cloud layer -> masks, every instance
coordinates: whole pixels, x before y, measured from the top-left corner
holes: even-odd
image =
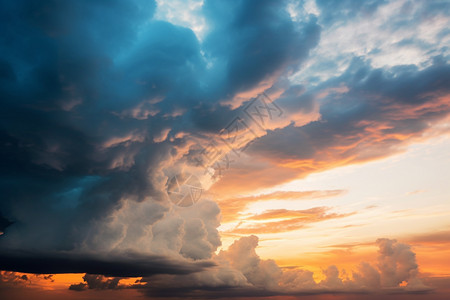
[[[373,265],[367,262],[361,262],[350,275],[332,265],[323,270],[323,279],[316,283],[313,272],[299,268],[291,269],[284,269],[278,266],[275,261],[262,259],[256,254],[255,250],[258,244],[258,238],[252,235],[235,241],[226,251],[221,251],[213,258],[217,263],[217,267],[187,275],[157,275],[143,278],[135,284],[119,287],[124,288],[138,289],[150,297],[174,297],[211,298],[233,297],[287,295],[310,295],[328,293],[368,293],[372,292],[381,293],[425,293],[432,290],[418,278],[418,268],[414,253],[409,245],[385,238],[377,240],[378,252],[377,264]],[[119,282],[109,278],[87,275],[83,278],[85,282],[70,286],[73,290],[117,288]]]

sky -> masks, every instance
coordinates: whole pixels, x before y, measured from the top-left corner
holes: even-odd
[[[5,299],[270,299],[277,300],[312,299],[449,299],[450,287],[450,2],[445,0],[298,0],[200,0],[20,1],[0,1],[0,251],[0,296]]]

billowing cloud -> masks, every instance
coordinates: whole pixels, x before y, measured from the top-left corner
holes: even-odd
[[[3,249],[35,250],[44,253],[49,250],[75,254],[129,250],[196,259],[208,258],[220,243],[217,231],[219,210],[212,204],[199,204],[194,211],[181,211],[172,207],[163,188],[169,175],[163,170],[177,165],[177,160],[188,154],[189,146],[186,135],[210,131],[215,127],[208,119],[215,121],[212,115],[232,116],[232,109],[219,103],[232,99],[237,93],[251,90],[262,82],[280,75],[306,58],[309,51],[318,41],[320,31],[314,19],[294,23],[283,8],[285,3],[266,2],[205,3],[202,9],[211,28],[202,44],[190,29],[153,18],[156,3],[146,1],[114,2],[108,5],[83,1],[65,4],[45,1],[38,3],[8,2],[2,11],[3,31],[1,88],[6,100],[1,104],[9,116],[1,123],[2,155],[2,192],[1,215],[8,227],[0,242]],[[260,55],[254,55],[254,46],[263,45]],[[229,120],[224,118],[216,127],[220,129]],[[225,52],[226,45],[240,45],[232,48]],[[271,25],[265,24],[268,18],[272,19]],[[250,95],[240,99],[247,102]]]
[[[388,293],[423,293],[432,290],[418,278],[418,268],[415,258],[415,254],[407,244],[399,243],[395,240],[385,239],[377,239],[378,251],[377,265],[373,265],[367,262],[363,262],[352,272],[351,276],[343,276],[343,271],[332,265],[323,270],[324,279],[317,282],[313,276],[313,272],[299,268],[291,269],[284,269],[278,266],[275,261],[261,259],[255,251],[259,239],[255,236],[248,236],[235,241],[226,251],[222,251],[214,258],[218,263],[217,268],[208,270],[190,275],[158,275],[147,278],[143,278],[138,286],[133,285],[129,288],[138,288],[148,295],[154,297],[179,297],[220,298],[225,296],[230,297],[287,295],[306,295],[328,293],[365,293],[369,292]]]

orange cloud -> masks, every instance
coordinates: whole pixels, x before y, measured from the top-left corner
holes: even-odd
[[[345,190],[315,190],[311,191],[279,191],[271,193],[254,196],[231,198],[226,199],[218,200],[222,215],[222,221],[226,223],[235,220],[239,218],[238,213],[244,211],[249,204],[260,201],[271,200],[309,200],[325,198],[338,196],[346,193]]]
[[[232,233],[243,234],[250,234],[273,233],[286,232],[296,230],[304,227],[309,224],[337,218],[343,218],[355,214],[355,213],[340,214],[334,213],[326,213],[330,209],[327,207],[317,207],[305,210],[287,210],[285,209],[269,210],[261,214],[251,216],[242,221],[238,227],[231,230]],[[253,221],[269,221],[263,223]],[[276,219],[278,221],[270,221]],[[250,223],[250,226],[245,224]]]

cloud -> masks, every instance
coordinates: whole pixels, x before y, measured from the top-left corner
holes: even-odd
[[[320,191],[278,191],[261,195],[255,196],[241,197],[217,200],[221,210],[222,222],[229,222],[238,218],[238,213],[244,211],[248,205],[257,202],[261,201],[274,200],[305,200],[318,199],[338,196],[343,194],[347,191],[341,190],[326,190]]]
[[[267,210],[262,213],[246,217],[234,228],[229,232],[239,234],[250,234],[273,233],[286,232],[300,229],[305,227],[312,223],[325,221],[331,219],[342,218],[353,215],[354,213],[339,214],[335,213],[326,213],[331,209],[327,207],[314,207],[314,208],[303,210],[291,210],[283,209]]]
[[[69,288],[69,290],[80,291],[87,289],[98,289],[96,290],[114,289],[123,288],[119,283],[121,279],[118,277],[108,278],[102,275],[85,274],[83,277],[83,281],[87,283],[82,282],[77,284],[72,284]]]
[[[377,243],[379,247],[379,259],[378,266],[381,272],[381,284],[388,287],[397,286],[402,282],[409,279],[411,277],[416,277],[418,271],[418,267],[416,263],[415,254],[410,250],[410,246],[405,244],[396,244],[396,240],[382,239],[378,239]]]
[[[433,130],[440,122],[444,122],[450,113],[448,81],[450,68],[443,57],[435,57],[431,66],[421,70],[414,66],[399,66],[392,68],[372,68],[368,62],[356,57],[349,68],[340,76],[332,78],[311,90],[320,103],[320,119],[301,126],[290,125],[283,128],[268,131],[266,135],[259,137],[249,147],[245,154],[252,159],[226,173],[224,177],[211,188],[216,192],[235,191],[236,194],[250,193],[287,182],[294,179],[302,178],[314,172],[318,172],[344,165],[359,163],[381,158],[404,151],[407,146],[415,142],[424,140],[433,135]],[[244,178],[253,178],[254,182],[244,185],[239,184]],[[329,91],[319,96],[325,90]]]
[[[431,2],[398,0],[399,1],[366,1],[362,3],[355,1],[313,1],[316,8],[311,11],[318,16],[318,24],[322,25],[321,38],[319,44],[308,60],[303,69],[294,76],[295,82],[314,86],[332,77],[338,76],[346,71],[354,56],[362,56],[371,61],[375,67],[388,67],[413,64],[422,68],[429,66],[431,62],[431,58],[437,55],[449,56],[448,46],[449,33],[446,29],[449,22],[448,18],[449,4],[444,1]],[[295,10],[297,18],[302,18],[309,13],[305,7],[298,5]]]
[[[298,268],[290,269],[280,268],[275,261],[261,259],[255,251],[259,239],[255,236],[247,236],[235,241],[228,249],[220,251],[214,259],[218,263],[217,267],[189,275],[158,275],[147,278],[143,278],[138,286],[130,286],[130,288],[138,288],[145,294],[151,297],[174,297],[203,298],[240,297],[309,295],[335,293],[355,294],[366,293],[395,293],[399,294],[410,293],[426,293],[430,291],[430,287],[424,285],[418,277],[418,271],[414,252],[412,252],[410,246],[390,239],[378,239],[377,244],[379,248],[376,266],[363,261],[352,274],[345,276],[343,271],[332,265],[323,270],[323,280],[315,282],[313,272]],[[223,280],[228,277],[228,281]]]
[[[12,222],[11,222],[2,216],[0,214],[0,236],[4,232],[6,228],[12,224]]]
[[[25,286],[29,279],[27,275],[25,274],[19,274],[15,272],[4,271],[0,271],[0,290],[2,290],[9,287]]]
[[[219,70],[217,74],[224,73],[219,79],[221,86],[217,93],[221,98],[229,97],[241,92],[247,92],[254,89],[259,84],[273,80],[273,76],[278,76],[287,69],[294,68],[307,57],[309,50],[317,44],[320,34],[320,29],[314,18],[297,23],[293,23],[288,13],[284,8],[286,4],[284,1],[251,1],[220,2],[210,1],[204,2],[204,11],[211,23],[212,31],[205,39],[204,43],[207,56],[214,60],[213,67]]]
[[[162,273],[169,274],[185,274],[195,272],[214,266],[214,263],[209,261],[195,262],[189,262],[181,259],[177,260],[170,259],[164,256],[149,255],[145,255],[133,252],[112,254],[108,253],[101,258],[99,254],[79,254],[69,253],[66,255],[59,253],[40,253],[2,252],[0,263],[0,268],[4,270],[13,270],[26,273],[50,274],[67,273],[79,273],[102,274],[106,276],[127,277],[136,277]]]
[[[337,160],[343,160],[350,159],[354,161],[369,159],[381,155],[377,150],[381,145],[393,152],[406,141],[419,137],[431,127],[427,122],[436,122],[448,115],[449,110],[447,98],[449,93],[448,84],[444,78],[448,78],[449,66],[436,58],[434,65],[421,71],[412,66],[404,66],[389,70],[374,69],[359,59],[355,59],[352,65],[343,76],[332,79],[322,85],[328,87],[346,85],[348,92],[328,94],[322,101],[320,112],[321,119],[301,127],[290,126],[274,131],[252,144],[251,150],[262,153],[267,157],[272,157],[276,155],[278,159],[288,162],[296,159],[303,160],[312,159],[320,161],[319,150],[324,149]],[[295,142],[295,147],[269,147],[269,145],[276,145],[290,140]]]
[[[160,189],[149,177],[155,174],[157,166],[163,158],[161,150],[168,147],[155,145],[151,141],[164,135],[167,129],[155,126],[150,134],[146,129],[148,122],[139,123],[129,118],[120,118],[114,112],[134,105],[146,96],[141,84],[136,83],[140,76],[161,76],[152,60],[162,63],[165,70],[182,65],[191,55],[189,51],[195,51],[196,40],[187,29],[179,28],[165,22],[152,22],[138,35],[139,29],[151,19],[154,8],[153,2],[115,2],[105,6],[84,1],[64,4],[49,1],[37,3],[9,3],[2,19],[13,26],[1,26],[5,36],[10,42],[1,46],[5,61],[1,64],[7,72],[1,83],[2,94],[7,96],[2,104],[12,117],[3,122],[0,132],[2,143],[2,174],[9,174],[7,178],[2,176],[1,184],[3,195],[1,204],[2,218],[13,222],[0,242],[5,249],[27,250],[26,257],[34,251],[43,252],[35,257],[51,260],[48,252],[63,251],[60,262],[67,258],[69,265],[72,253],[81,266],[85,254],[87,261],[96,261],[91,251],[108,251],[118,247],[142,249],[152,240],[152,224],[163,218],[169,209],[168,203],[163,203]],[[155,228],[154,248],[163,247],[164,240],[157,245],[158,233],[165,234],[167,229],[157,230],[159,223]],[[130,100],[125,104],[119,90],[125,87],[131,90],[126,97]],[[21,265],[19,257],[8,264],[8,268],[17,268]],[[133,79],[120,74],[134,68]],[[175,234],[181,234],[185,222],[179,218],[179,230]],[[46,264],[40,264],[36,271],[45,272]],[[177,40],[184,49],[173,47],[172,42]],[[26,39],[17,38],[17,31],[22,31]],[[155,66],[154,70],[145,70],[147,63]],[[136,54],[135,58],[125,58],[132,52]],[[137,55],[140,51],[146,51],[147,55]],[[150,46],[152,52],[144,50]]]
[[[189,162],[191,136],[196,135],[206,139],[214,128],[220,129],[237,110],[223,103],[297,68],[319,40],[320,30],[314,18],[294,23],[286,11],[284,2],[244,2],[228,3],[205,2],[201,10],[210,28],[201,42],[191,29],[154,18],[156,2],[137,1],[113,1],[107,5],[85,1],[73,3],[58,3],[54,1],[26,2],[8,2],[0,14],[3,42],[0,47],[3,54],[0,64],[0,90],[4,98],[1,110],[9,112],[0,125],[1,159],[0,173],[2,232],[0,250],[11,258],[10,262],[3,261],[3,267],[10,269],[26,269],[19,255],[37,272],[64,271],[90,267],[83,259],[93,264],[95,274],[107,274],[110,256],[132,269],[140,262],[130,261],[127,255],[130,251],[151,257],[166,256],[169,267],[172,260],[188,264],[195,260],[208,260],[221,243],[218,231],[220,211],[215,203],[205,200],[188,209],[181,210],[171,204],[165,192],[165,184],[171,172],[181,171]],[[255,94],[238,96],[237,106],[251,99]],[[68,265],[55,269],[55,261],[61,264],[66,259]],[[254,52],[256,46],[261,46],[258,54]]]
[[[371,17],[376,11],[382,5],[387,3],[387,1],[369,1],[363,2],[348,0],[350,1],[327,1],[319,0],[315,2],[317,6],[320,11],[320,19],[323,23],[327,24],[341,22],[346,22],[353,19],[353,18],[362,16],[365,17]]]

